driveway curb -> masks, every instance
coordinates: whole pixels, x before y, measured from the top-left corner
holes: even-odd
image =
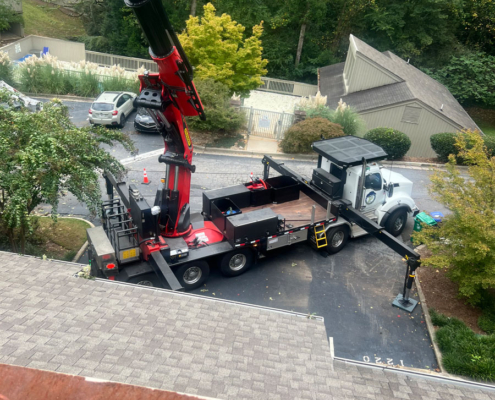
[[[415,275],[415,283],[423,311],[427,328],[433,348],[438,364],[440,370],[442,374],[446,376],[450,376],[445,370],[443,366],[442,359],[442,354],[435,340],[435,331],[428,308],[428,307],[421,285],[418,275]],[[418,248],[414,249],[417,251]]]

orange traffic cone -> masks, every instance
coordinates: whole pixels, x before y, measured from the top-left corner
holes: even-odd
[[[148,185],[152,182],[148,179],[147,173],[145,168],[143,168],[143,180],[142,184],[147,185]]]

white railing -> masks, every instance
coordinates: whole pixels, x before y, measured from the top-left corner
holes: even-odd
[[[303,97],[312,96],[316,95],[318,90],[317,85],[314,85],[297,82],[265,77],[262,77],[263,85],[257,89],[267,91],[284,94],[288,94]]]
[[[108,66],[119,65],[126,70],[135,71],[144,65],[144,68],[151,72],[158,72],[157,64],[154,61],[145,59],[122,56],[110,54],[91,51],[85,50],[86,57],[86,61],[90,62],[95,63],[101,66]]]

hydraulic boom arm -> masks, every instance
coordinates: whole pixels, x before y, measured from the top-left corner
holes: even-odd
[[[193,82],[193,70],[172,27],[160,0],[125,0],[125,4],[132,9],[150,45],[149,53],[158,66],[159,74],[146,73],[140,76],[140,94],[135,101],[135,107],[145,108],[156,124],[164,139],[164,154],[160,155],[159,162],[166,165],[165,179],[162,187],[157,194],[155,205],[160,207],[160,218],[159,225],[163,236],[174,237],[185,235],[191,230],[189,201],[191,174],[196,170],[192,163],[193,147],[184,116],[199,116],[204,121],[205,117],[202,104]]]

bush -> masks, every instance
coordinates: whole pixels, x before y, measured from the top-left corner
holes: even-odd
[[[480,329],[481,329],[488,334],[495,334],[495,313],[493,312],[489,312],[485,311],[479,318],[478,321],[478,325]]]
[[[365,125],[364,122],[358,114],[358,113],[351,108],[347,106],[348,107],[338,108],[333,113],[330,119],[331,122],[341,125],[346,136],[347,135],[351,135],[356,136],[360,131],[364,130]]]
[[[11,61],[7,53],[5,52],[0,51],[0,80],[4,80],[7,84],[12,85],[13,83],[13,66]]]
[[[462,322],[455,318],[449,318],[432,311],[432,320],[435,325],[440,326],[435,335],[435,337],[443,356],[443,367],[450,373],[461,375],[479,380],[490,381],[495,380],[495,335],[481,336],[477,335]]]
[[[387,154],[389,159],[398,159],[403,157],[409,149],[411,145],[411,141],[407,135],[391,128],[377,128],[369,131],[364,135],[364,138],[382,147]]]
[[[431,146],[437,155],[440,161],[447,162],[450,154],[456,155],[457,164],[461,164],[465,161],[459,156],[459,151],[455,144],[457,139],[461,134],[464,135],[466,134],[462,132],[454,133],[447,132],[445,133],[440,133],[432,135],[430,139]],[[489,155],[493,158],[495,155],[495,137],[489,136],[484,136],[483,139]]]
[[[320,140],[322,137],[326,139],[345,136],[344,132],[341,126],[331,122],[323,118],[311,118],[298,122],[289,128],[280,144],[281,149],[286,153],[308,153],[312,152],[311,144],[316,141]]]
[[[198,117],[188,118],[187,121],[190,128],[196,130],[212,132],[234,133],[243,127],[246,122],[246,115],[242,111],[238,111],[230,105],[230,97],[229,88],[225,85],[212,79],[196,80],[195,84],[205,110],[206,117],[206,121],[201,121]]]
[[[448,162],[448,156],[451,154],[457,155],[458,151],[455,145],[456,137],[456,133],[445,132],[447,133],[441,133],[435,134],[430,137],[430,143],[432,148],[442,162]]]

